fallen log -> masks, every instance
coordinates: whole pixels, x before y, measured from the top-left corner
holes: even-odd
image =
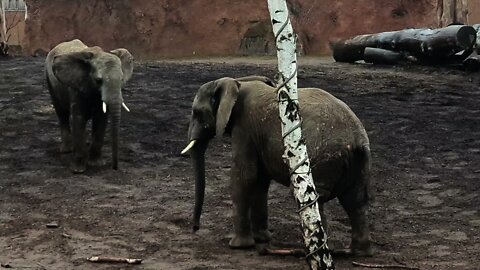
[[[363,60],[368,63],[378,64],[393,65],[398,63],[402,60],[404,59],[404,55],[402,53],[384,49],[368,47],[364,49],[364,53]]]
[[[279,249],[269,248],[270,247],[266,246],[257,249],[258,254],[262,256],[269,255],[288,256],[304,257],[306,255],[304,249],[295,248],[285,249],[287,248]]]
[[[340,41],[332,44],[333,54],[335,60],[339,62],[354,62],[360,60],[364,60],[365,48],[369,47],[374,48],[384,49],[396,52],[404,52],[424,62],[442,63],[451,61],[451,57],[461,51],[474,49],[473,48],[477,38],[477,32],[472,26],[460,25],[451,25],[443,28],[433,29],[405,29],[405,30],[363,35],[357,36],[351,39]]]

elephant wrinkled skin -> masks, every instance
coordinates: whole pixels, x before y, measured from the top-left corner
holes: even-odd
[[[225,133],[232,136],[233,163],[231,169],[231,183],[234,212],[234,235],[229,244],[233,248],[245,248],[253,246],[257,242],[267,242],[271,239],[267,222],[268,218],[267,203],[269,185],[272,179],[286,186],[290,184],[289,169],[282,157],[284,151],[281,134],[281,124],[278,115],[278,107],[276,89],[268,78],[259,76],[251,76],[236,79],[224,78],[209,82],[200,87],[193,102],[188,134],[189,145],[182,153],[189,152],[192,157],[196,181],[196,196],[194,215],[194,230],[198,230],[204,197],[205,181],[205,152],[210,139]],[[320,89],[299,89],[300,111],[303,118],[302,129],[309,153],[311,167],[321,206],[327,201],[337,197],[350,218],[352,230],[352,240],[349,252],[358,255],[371,255],[370,238],[366,215],[370,197],[369,190],[370,152],[368,137],[363,125],[347,105],[330,94]]]
[[[81,173],[85,171],[87,163],[94,166],[103,164],[101,157],[101,149],[103,145],[107,122],[107,116],[110,116],[111,123],[113,168],[118,169],[118,135],[122,105],[128,110],[122,99],[122,89],[127,81],[131,78],[133,70],[133,57],[127,50],[122,48],[107,52],[103,51],[100,47],[88,47],[78,39],[67,42],[63,42],[52,49],[48,54],[46,58],[45,72],[48,90],[59,121],[61,132],[61,144],[60,151],[64,153],[73,151],[71,170],[75,173]],[[86,122],[92,118],[92,141],[89,151],[87,151],[86,138]]]

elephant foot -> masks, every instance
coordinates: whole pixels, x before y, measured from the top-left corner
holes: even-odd
[[[94,167],[98,167],[105,166],[106,165],[106,161],[104,160],[100,157],[96,158],[93,158],[89,159],[88,164],[90,166]]]
[[[361,248],[349,248],[337,249],[333,249],[333,255],[338,256],[346,256],[365,257],[369,257],[373,256],[373,252],[370,246],[368,246],[368,247],[360,249]]]
[[[71,163],[70,168],[71,172],[76,174],[83,173],[86,171],[86,165],[82,164]]]
[[[373,252],[369,241],[360,244],[352,245],[350,249],[351,249],[351,253],[355,256],[364,257],[369,257],[373,256]]]
[[[236,236],[236,235],[230,240],[229,244],[230,248],[235,249],[244,249],[251,248],[255,246],[255,242],[254,238],[250,235],[251,236],[242,236],[244,237]]]
[[[266,243],[270,241],[272,236],[272,233],[268,230],[259,230],[261,231],[253,232],[253,236],[256,243]]]

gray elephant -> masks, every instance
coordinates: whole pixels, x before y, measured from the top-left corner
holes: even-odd
[[[290,184],[289,170],[282,157],[284,151],[281,134],[281,125],[278,113],[276,89],[268,78],[257,76],[238,78],[223,78],[206,83],[200,87],[193,101],[191,118],[188,131],[189,144],[181,153],[189,152],[193,161],[196,183],[194,218],[193,222],[194,230],[198,230],[204,197],[205,181],[205,152],[210,139],[229,133],[232,138],[233,163],[231,169],[231,183],[234,211],[233,215],[234,235],[229,244],[231,248],[248,248],[256,243],[269,242],[267,202],[269,185],[272,179],[286,186]],[[309,153],[311,167],[322,209],[325,202],[337,197],[350,218],[352,230],[352,241],[348,252],[357,255],[371,255],[369,231],[367,221],[367,208],[370,197],[369,190],[370,151],[367,134],[361,122],[346,104],[321,89],[299,89],[303,133]]]
[[[104,140],[107,122],[107,114],[111,119],[112,149],[113,168],[118,170],[118,136],[122,105],[128,112],[128,108],[123,101],[121,90],[132,75],[133,69],[133,56],[125,49],[118,49],[108,52],[103,51],[100,47],[88,47],[79,40],[75,39],[71,41],[62,43],[53,48],[46,57],[46,76],[47,86],[51,96],[52,102],[59,120],[61,132],[61,144],[60,151],[64,153],[73,151],[71,170],[75,173],[85,172],[87,163],[92,166],[104,165],[101,156],[101,150]],[[86,122],[92,118],[92,139],[89,151],[87,150],[86,137]]]

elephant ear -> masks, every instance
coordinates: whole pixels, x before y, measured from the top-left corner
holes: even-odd
[[[223,135],[230,118],[233,108],[238,97],[240,84],[239,82],[231,78],[223,78],[216,81],[217,89],[216,87],[215,96],[218,97],[219,102],[218,109],[216,115],[216,136],[218,137]]]
[[[88,51],[82,51],[80,52],[76,52],[65,54],[55,56],[53,60],[52,66],[52,70],[56,78],[62,83],[66,85],[74,88],[78,88],[87,78],[89,74],[90,68],[90,60],[95,56],[94,52]]]
[[[133,73],[133,66],[134,58],[130,52],[126,49],[122,48],[121,48],[110,51],[110,52],[120,58],[122,65],[123,79],[123,83],[126,83],[131,77]]]

